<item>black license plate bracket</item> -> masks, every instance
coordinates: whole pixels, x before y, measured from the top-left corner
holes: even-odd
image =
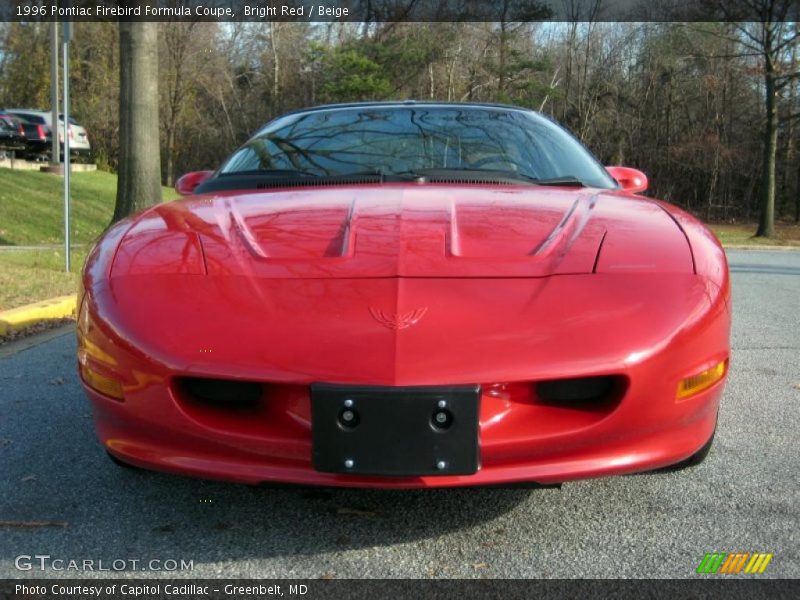
[[[385,476],[467,475],[476,473],[479,466],[478,433],[480,386],[385,387],[315,384],[311,386],[313,455],[314,468],[322,472]]]

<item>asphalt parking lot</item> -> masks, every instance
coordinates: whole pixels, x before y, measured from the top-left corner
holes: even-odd
[[[196,577],[697,577],[695,569],[706,552],[772,552],[775,556],[762,577],[800,577],[799,534],[800,484],[800,252],[730,251],[734,289],[734,316],[732,365],[714,448],[705,463],[691,470],[567,483],[560,489],[501,489],[394,491],[267,489],[203,481],[119,468],[109,461],[95,439],[89,409],[77,382],[74,366],[75,341],[71,331],[23,350],[21,346],[0,349],[0,578],[84,575],[57,571],[18,571],[15,556],[43,554],[66,560],[193,560],[194,570],[164,575]]]

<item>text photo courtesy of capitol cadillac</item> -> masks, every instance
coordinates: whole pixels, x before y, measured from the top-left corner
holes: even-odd
[[[800,0],[0,0],[0,600],[343,598],[798,598],[800,573],[798,460],[800,220]]]

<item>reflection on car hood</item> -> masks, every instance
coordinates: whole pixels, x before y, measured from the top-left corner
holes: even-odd
[[[159,261],[159,248],[174,254],[175,245],[164,242],[182,235],[198,241],[208,275],[244,275],[269,278],[485,277],[540,277],[555,274],[590,274],[596,269],[600,248],[610,231],[609,243],[648,250],[647,265],[654,270],[684,270],[691,267],[691,255],[684,234],[664,210],[651,201],[608,190],[514,186],[389,184],[381,185],[226,193],[193,197],[159,206],[143,215],[126,235],[114,266],[114,275],[146,271],[149,266],[141,261]]]

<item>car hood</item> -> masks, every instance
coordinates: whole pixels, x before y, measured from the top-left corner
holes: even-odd
[[[386,184],[370,186],[325,187],[197,196],[157,206],[139,217],[125,235],[114,262],[112,275],[183,272],[275,278],[500,277],[543,277],[555,274],[586,274],[602,269],[633,269],[686,272],[692,268],[691,252],[683,232],[665,210],[653,201],[610,190],[536,187],[423,184]]]

